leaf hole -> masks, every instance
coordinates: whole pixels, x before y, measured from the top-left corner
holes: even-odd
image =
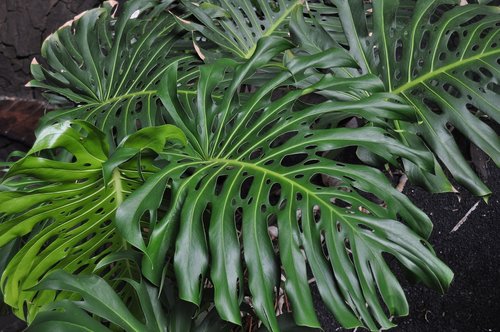
[[[394,54],[394,57],[396,62],[400,62],[402,60],[403,52],[403,43],[401,39],[398,39],[396,42]]]
[[[436,8],[430,16],[429,21],[430,24],[433,24],[439,21],[444,14],[446,12],[456,6],[448,4],[447,4],[443,4],[436,7]]]
[[[493,32],[493,28],[492,27],[488,27],[488,28],[483,29],[480,34],[479,37],[480,39],[484,39],[492,30]]]
[[[280,199],[281,195],[281,185],[278,183],[274,183],[271,187],[269,191],[269,195],[268,200],[270,205],[273,206],[277,205]]]
[[[222,175],[217,177],[215,188],[214,192],[215,196],[219,196],[224,186],[224,184],[228,177],[227,175]]]
[[[280,117],[278,118],[273,120],[268,123],[257,133],[257,137],[261,137],[262,136],[266,133],[270,131],[280,120],[281,119]]]
[[[477,72],[469,70],[467,70],[464,74],[466,77],[472,81],[477,82],[481,82],[481,77]]]
[[[343,208],[350,208],[352,205],[348,202],[342,199],[338,198],[333,198],[331,201],[333,205]]]
[[[438,114],[438,115],[443,114],[443,111],[439,105],[433,101],[427,98],[425,98],[424,97],[423,102],[433,113]]]
[[[206,177],[206,175],[202,177],[201,178],[198,182],[197,182],[195,186],[195,190],[198,191],[203,183],[203,182]]]
[[[351,182],[355,182],[355,179],[351,177],[347,176],[344,176],[342,177],[350,181]]]
[[[493,73],[492,75],[491,71],[484,67],[480,67],[479,70],[484,76],[491,79],[493,77]]]
[[[252,160],[258,159],[264,156],[264,152],[262,148],[260,147],[252,151],[249,156],[249,159]]]
[[[474,115],[476,115],[477,111],[478,111],[478,108],[474,106],[474,105],[470,103],[466,103],[466,109]]]
[[[456,51],[460,42],[460,36],[458,32],[457,31],[453,31],[449,37],[447,44],[447,49],[452,52]]]
[[[316,164],[320,162],[320,160],[314,159],[309,159],[311,160],[307,160],[304,164],[305,165],[312,165]]]
[[[434,79],[430,81],[430,85],[436,87],[440,85],[439,81]]]
[[[242,182],[240,189],[240,198],[242,199],[246,199],[248,196],[249,192],[254,180],[254,177],[252,176],[248,177]]]
[[[460,27],[465,27],[471,25],[480,21],[485,17],[487,16],[482,14],[477,14],[479,15],[476,15],[467,21],[461,24],[460,23]]]
[[[89,264],[85,264],[76,269],[73,273],[75,275],[81,274],[84,271],[89,267]]]
[[[271,147],[269,148],[275,148],[280,146],[284,144],[292,138],[298,134],[298,131],[290,131],[292,132],[287,132],[280,135],[273,140],[269,146]]]
[[[447,93],[456,98],[461,98],[462,94],[459,89],[455,86],[448,83],[443,84],[443,88]]]
[[[101,223],[100,228],[106,228],[111,225],[111,222],[113,222],[109,219]]]
[[[264,111],[264,109],[260,109],[252,114],[245,127],[248,129],[252,127],[253,127],[256,122],[262,115]]]
[[[374,231],[375,233],[374,229],[373,229],[370,227],[364,224],[358,223],[358,227],[363,230],[365,230],[373,233]]]
[[[181,174],[180,178],[183,179],[187,178],[193,175],[196,169],[194,167],[190,167],[188,168]]]
[[[495,93],[496,94],[500,94],[500,85],[496,83],[492,82],[491,82],[487,84],[486,88],[491,91]]]
[[[425,30],[422,35],[422,37],[420,41],[420,45],[419,46],[421,50],[423,50],[427,48],[429,40],[430,40],[430,32],[429,30]]]
[[[238,148],[236,152],[239,154],[240,154],[248,147],[249,143],[250,142],[245,142],[241,144]]]
[[[291,167],[301,163],[309,156],[307,153],[294,153],[296,154],[292,154],[284,156],[281,161],[280,164],[285,167]]]

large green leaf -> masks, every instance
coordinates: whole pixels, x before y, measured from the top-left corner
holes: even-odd
[[[470,167],[461,152],[453,136],[452,129],[460,132],[491,157],[496,164],[500,165],[500,138],[487,122],[499,122],[499,82],[500,36],[498,26],[500,22],[500,9],[494,6],[478,5],[459,6],[459,0],[399,0],[374,0],[370,9],[365,9],[362,0],[334,0],[342,22],[351,54],[356,58],[364,73],[373,73],[381,76],[388,91],[398,94],[413,106],[418,116],[419,123],[395,122],[395,129],[399,131],[403,142],[409,146],[423,147],[419,134],[459,183],[464,185],[476,195],[485,196],[491,193]],[[423,172],[407,161],[406,165],[412,177],[436,191],[451,190],[451,186],[444,181],[439,168],[436,175]],[[308,47],[310,39],[302,38],[302,43]]]
[[[125,331],[137,332],[146,331],[166,331],[167,324],[158,295],[158,289],[149,285],[131,280],[126,280],[134,289],[139,299],[144,317],[140,320],[134,316],[120,297],[105,280],[94,275],[88,276],[74,276],[62,271],[57,271],[46,278],[38,285],[37,289],[63,290],[78,293],[84,301],[78,302],[70,302],[66,301],[52,304],[48,307],[49,311],[43,312],[35,320],[28,330],[37,331],[50,331],[56,326],[60,328],[67,324],[82,331],[112,331],[87,315],[83,309],[101,318],[118,326]]]
[[[189,13],[195,16],[199,23],[180,19],[178,20],[186,29],[199,32],[210,41],[215,43],[220,47],[243,59],[249,59],[255,51],[258,40],[266,36],[277,35],[283,37],[287,35],[287,25],[291,12],[296,8],[302,8],[304,0],[277,0],[267,1],[263,0],[253,1],[223,0],[215,0],[195,2],[191,0],[181,0]]]
[[[26,331],[33,331],[40,332],[57,330],[62,331],[77,331],[108,332],[114,330],[107,327],[110,323],[127,332],[169,332],[220,332],[229,330],[229,326],[218,318],[214,310],[203,315],[196,314],[194,305],[177,300],[171,303],[164,303],[169,294],[165,295],[165,288],[162,292],[145,281],[139,282],[128,279],[124,281],[133,288],[136,295],[139,300],[141,311],[140,318],[131,312],[124,301],[105,280],[94,275],[82,276],[73,276],[63,271],[58,271],[46,277],[36,288],[39,289],[62,290],[77,293],[84,300],[75,302],[65,300],[50,304],[41,311]]]
[[[157,87],[167,68],[175,62],[184,71],[178,77],[180,85],[186,83],[196,75],[195,60],[190,54],[189,50],[175,51],[174,44],[183,38],[183,34],[172,15],[166,9],[171,1],[147,0],[135,0],[126,2],[116,18],[113,13],[117,12],[110,2],[105,2],[102,8],[90,10],[70,24],[65,25],[47,38],[42,47],[42,54],[47,65],[43,66],[35,61],[32,65],[32,72],[35,79],[28,86],[44,88],[51,93],[49,100],[54,103],[71,102],[70,107],[48,113],[41,124],[50,124],[58,121],[76,119],[88,121],[104,131],[111,144],[118,143],[126,136],[141,128],[164,124],[161,105],[156,94]]]
[[[453,274],[434,254],[425,240],[433,227],[428,218],[403,195],[395,190],[379,170],[365,166],[338,163],[325,157],[325,152],[334,151],[350,146],[360,146],[396,165],[400,157],[410,160],[424,169],[433,167],[432,155],[400,144],[383,129],[386,119],[410,120],[415,114],[396,97],[383,93],[383,83],[368,75],[358,79],[356,83],[327,74],[309,87],[289,89],[309,68],[350,67],[356,62],[341,49],[330,49],[316,55],[291,58],[283,70],[246,97],[241,88],[249,78],[292,44],[278,37],[264,37],[259,40],[251,58],[241,65],[226,59],[201,67],[195,98],[186,101],[178,91],[175,67],[167,72],[159,90],[160,97],[169,113],[169,121],[188,133],[188,150],[183,155],[161,154],[167,164],[124,202],[117,211],[117,225],[126,240],[146,254],[142,267],[143,275],[156,284],[160,283],[166,255],[172,252],[180,299],[198,304],[202,301],[204,280],[207,276],[214,285],[216,309],[223,319],[240,325],[240,304],[244,295],[250,295],[255,312],[269,330],[277,331],[279,327],[274,310],[275,289],[280,283],[280,264],[286,281],[284,287],[291,301],[294,319],[300,326],[319,327],[308,283],[308,265],[314,276],[324,303],[345,327],[365,326],[373,330],[394,326],[386,315],[406,315],[408,310],[403,290],[383,258],[384,253],[394,256],[421,281],[438,289],[446,289]],[[366,97],[345,101],[327,101],[309,105],[307,101],[315,92],[334,87],[339,91]],[[355,116],[365,117],[381,126],[352,129],[330,126]],[[222,80],[230,82],[222,100],[211,97]],[[273,241],[267,233],[270,225],[279,227],[278,240]],[[152,230],[145,237],[139,226],[148,219]],[[376,196],[385,204],[380,206],[365,196],[366,191]],[[334,184],[328,187],[321,180],[322,176],[330,177]],[[169,213],[161,215],[156,211],[167,204]],[[369,86],[370,91],[358,91]]]
[[[41,306],[54,300],[69,297],[68,293],[40,292],[31,289],[48,273],[57,269],[81,273],[92,272],[100,260],[110,254],[127,249],[127,245],[117,233],[114,222],[115,211],[124,199],[143,182],[142,178],[155,169],[146,158],[142,158],[142,171],[138,170],[137,163],[129,160],[143,149],[163,150],[166,140],[184,140],[184,135],[176,128],[169,125],[144,129],[129,137],[108,160],[109,150],[104,134],[90,124],[78,122],[65,122],[43,129],[28,155],[12,165],[3,182],[4,191],[0,192],[0,246],[8,246],[17,239],[24,241],[21,248],[8,262],[2,276],[2,290],[5,300],[19,317],[30,321]],[[133,267],[126,261],[121,260],[108,269],[101,269],[100,273],[107,278],[134,277]]]
[[[289,33],[289,26],[291,14],[295,11],[303,12],[305,10],[312,14],[312,18],[307,20],[309,25],[314,25],[318,19],[322,24],[315,25],[319,29],[325,29],[338,40],[345,39],[340,20],[335,7],[326,5],[323,1],[307,2],[300,0],[245,1],[225,0],[206,0],[202,1],[182,0],[186,8],[186,13],[195,16],[191,18],[187,15],[186,19],[177,18],[179,23],[187,30],[200,33],[204,38],[194,38],[193,42],[199,55],[206,62],[210,62],[211,58],[217,58],[225,55],[224,50],[242,59],[249,59],[255,50],[258,40],[266,36],[276,36],[287,37]],[[210,47],[210,43],[214,43],[217,47]],[[202,49],[205,44],[208,49]]]
[[[320,24],[317,20],[313,19],[312,24],[308,21],[301,11],[296,10],[292,16],[292,21],[290,26],[292,35],[299,45],[301,50],[311,54],[322,52],[331,48],[337,48],[342,47],[339,43],[345,44],[342,38],[339,38],[338,34],[326,29],[328,22],[335,21],[335,17],[327,17],[322,19]],[[409,160],[403,160],[405,171],[411,180],[421,184],[433,192],[443,192],[454,191],[454,188],[448,180],[437,160],[435,160],[433,173],[423,171]],[[407,132],[403,132],[399,127],[398,133],[404,140],[405,144],[422,149],[426,148],[420,138]],[[360,75],[359,70],[348,68],[331,68],[332,72],[339,77],[347,77],[352,79]],[[351,48],[351,54],[361,63],[365,65],[361,72],[370,72],[366,69],[369,64],[367,59],[363,58],[359,52],[354,52],[355,48]],[[327,91],[322,91],[321,94],[328,98],[346,98],[334,89]],[[337,8],[330,5],[324,5],[328,8],[337,10]],[[353,17],[350,18],[356,22]]]

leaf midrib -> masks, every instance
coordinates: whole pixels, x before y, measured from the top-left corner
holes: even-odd
[[[477,60],[481,60],[483,58],[491,56],[491,55],[500,54],[500,48],[492,51],[476,55],[466,59],[449,64],[438,69],[427,73],[423,75],[412,81],[406,83],[402,85],[396,89],[389,91],[395,94],[399,94],[416,86],[441,74],[454,69],[465,65],[469,63]]]

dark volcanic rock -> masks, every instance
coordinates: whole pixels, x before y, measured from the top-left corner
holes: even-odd
[[[29,68],[32,58],[39,54],[42,41],[57,28],[84,10],[97,6],[102,1],[96,0],[26,0],[22,1],[14,0],[0,0],[0,96],[5,95],[25,97],[32,97],[39,92],[23,87],[30,79]]]
[[[27,151],[33,143],[35,139],[35,130],[38,124],[39,119],[45,112],[47,107],[44,103],[34,100],[26,100],[11,98],[0,99],[0,161],[5,161],[11,152],[18,151]]]
[[[6,99],[0,99],[0,135],[7,138],[30,146],[35,141],[35,136],[34,132],[38,124],[40,117],[45,113],[47,106],[42,102],[34,100],[26,100],[10,98]]]

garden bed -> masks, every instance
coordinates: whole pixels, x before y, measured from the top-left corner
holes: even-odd
[[[488,204],[457,186],[460,194],[430,194],[408,183],[404,191],[414,203],[430,216],[434,224],[434,231],[430,240],[438,255],[455,272],[455,278],[447,294],[441,295],[421,285],[414,285],[407,281],[398,266],[393,264],[399,278],[402,282],[409,301],[410,316],[397,319],[398,327],[392,331],[425,332],[429,331],[463,332],[476,331],[481,332],[500,331],[500,283],[500,241],[498,241],[500,208],[500,170],[482,154],[472,154],[473,158],[484,160],[475,167],[493,193]],[[23,86],[29,78],[29,63],[37,53],[43,38],[61,24],[76,14],[94,5],[99,1],[48,1],[41,5],[39,0],[22,2],[8,0],[0,3],[0,96],[18,96],[41,100],[41,96]],[[44,111],[44,105],[36,101],[20,101],[0,98],[0,160],[4,160],[11,151],[27,149],[33,141],[32,133],[38,118]],[[316,291],[317,313],[327,331],[345,331],[336,324],[334,319],[322,304]],[[0,316],[0,331],[22,331],[24,324],[11,315]]]

